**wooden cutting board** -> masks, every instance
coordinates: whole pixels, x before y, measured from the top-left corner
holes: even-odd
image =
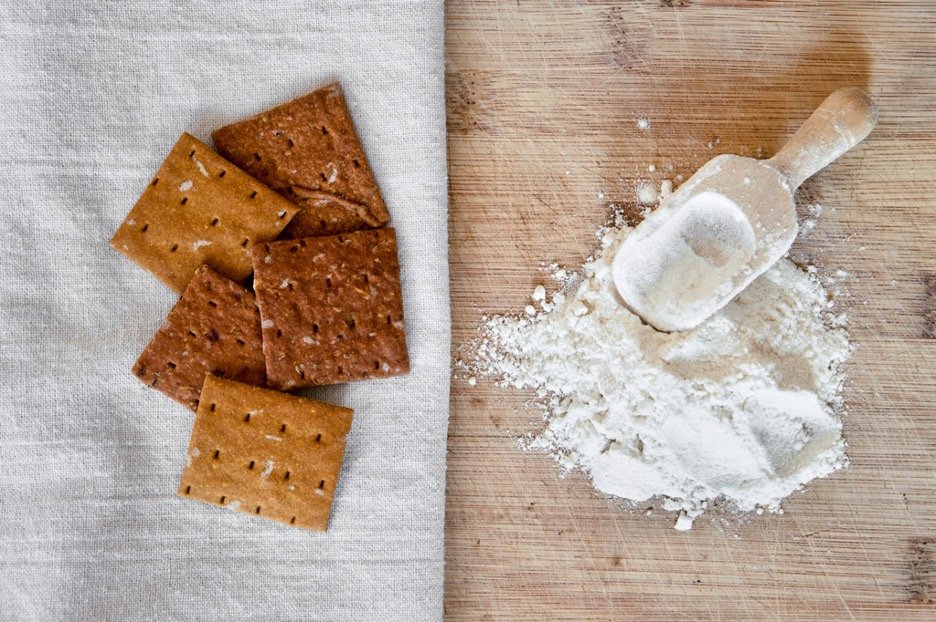
[[[609,202],[634,205],[636,182],[689,174],[718,152],[771,155],[829,92],[842,85],[864,85],[880,102],[880,125],[865,143],[807,183],[798,196],[801,207],[816,201],[825,206],[814,232],[793,249],[827,273],[846,270],[851,334],[858,348],[848,367],[846,436],[852,465],[787,500],[784,513],[729,524],[703,517],[689,533],[673,530],[673,514],[628,512],[596,494],[582,475],[562,476],[551,458],[518,450],[515,438],[542,425],[521,393],[454,380],[449,444],[446,558],[446,613],[451,620],[545,620],[936,619],[936,141],[936,3],[929,1],[878,3],[849,1],[757,2],[671,0],[650,2],[487,2],[453,0],[447,5],[447,74],[451,204],[451,254],[454,348],[475,335],[481,314],[521,310],[536,283],[549,283],[541,265],[552,260],[576,269],[595,246],[594,231],[609,216]],[[637,128],[639,118],[650,120],[649,131]]]

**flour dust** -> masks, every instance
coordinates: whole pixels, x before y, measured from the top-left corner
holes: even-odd
[[[528,446],[551,452],[564,467],[584,470],[600,493],[637,502],[657,498],[664,509],[677,512],[676,529],[685,530],[716,500],[740,513],[782,512],[781,501],[810,482],[847,465],[842,428],[842,366],[851,350],[842,316],[834,316],[828,296],[816,276],[783,259],[696,330],[666,334],[651,328],[616,301],[610,268],[617,248],[632,231],[620,220],[599,232],[600,248],[576,275],[555,265],[556,278],[567,286],[552,293],[538,286],[523,314],[487,317],[467,365],[471,375],[494,377],[505,385],[528,389],[537,395],[547,423]]]

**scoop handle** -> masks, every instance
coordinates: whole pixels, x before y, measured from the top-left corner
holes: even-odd
[[[825,99],[794,135],[769,162],[788,180],[791,192],[803,182],[860,142],[871,132],[877,121],[877,106],[865,91],[857,87],[851,86],[836,90]]]

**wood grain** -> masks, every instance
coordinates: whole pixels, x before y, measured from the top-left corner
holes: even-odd
[[[880,124],[866,141],[803,185],[797,203],[819,202],[826,207],[813,234],[797,242],[792,252],[827,271],[846,270],[852,338],[858,348],[848,368],[846,434],[852,466],[788,499],[785,514],[729,523],[703,517],[688,534],[674,531],[672,514],[627,512],[595,493],[583,475],[562,476],[550,458],[517,450],[515,437],[538,427],[537,415],[523,406],[528,395],[456,379],[453,384],[446,528],[446,613],[451,620],[543,620],[936,619],[936,389],[936,252],[936,4],[929,2],[700,2],[488,2],[452,0],[447,7],[452,297],[455,350],[475,335],[481,313],[522,309],[533,286],[546,280],[540,263],[556,261],[575,268],[594,247],[593,230],[607,219],[609,202],[633,205],[638,180],[688,175],[718,152],[771,156],[830,91],[849,84],[865,87],[880,104]],[[649,132],[637,129],[637,118],[650,120]]]

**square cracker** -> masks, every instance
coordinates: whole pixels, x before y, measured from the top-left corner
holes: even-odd
[[[178,494],[185,498],[191,498],[300,527],[323,531],[327,529],[330,512],[353,414],[353,410],[210,376],[205,381],[190,440],[187,464],[182,473]]]
[[[296,206],[228,162],[189,134],[184,132],[142,195],[112,238],[111,245],[178,292],[183,290],[191,277],[201,265],[206,264],[235,281],[243,282],[251,273],[250,248],[253,243],[276,239],[297,211]]]
[[[143,382],[195,411],[206,374],[212,373],[251,384],[264,385],[266,379],[264,358],[262,352],[259,313],[253,293],[215,272],[207,266],[202,266],[195,273],[181,297],[134,365],[133,373]]]
[[[255,245],[253,249],[255,272],[254,286],[260,308],[264,351],[269,387],[288,389],[398,375],[409,371],[395,232],[389,228]]]
[[[357,135],[340,86],[335,83],[248,119],[214,130],[212,138],[220,153],[304,209],[290,223],[286,236],[296,238],[327,235],[381,226],[389,221],[389,214]]]

